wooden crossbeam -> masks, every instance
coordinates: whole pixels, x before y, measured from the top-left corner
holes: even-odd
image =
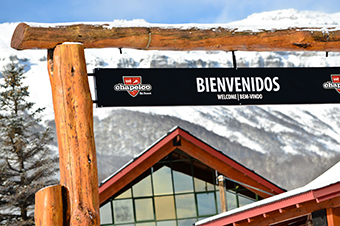
[[[29,49],[52,49],[59,44],[67,42],[78,42],[83,44],[85,48],[103,48],[110,47],[155,50],[214,50],[233,51],[237,50],[246,51],[327,51],[340,52],[340,30],[315,28],[295,28],[279,30],[244,31],[240,32],[235,28],[224,28],[220,27],[216,28],[202,29],[196,27],[183,29],[179,28],[145,27],[114,27],[112,28],[107,25],[90,25],[82,24],[65,26],[45,27],[35,27],[22,23],[17,26],[12,38],[11,45],[14,49],[20,50]]]

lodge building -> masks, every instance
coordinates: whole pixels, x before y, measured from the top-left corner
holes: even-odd
[[[283,226],[335,226],[340,225],[340,179],[338,175],[340,171],[340,162],[319,177],[305,186],[288,192],[274,184],[237,162],[212,147],[183,129],[176,127],[143,152],[101,183],[99,188],[101,225],[106,226],[191,226]]]
[[[302,187],[252,203],[248,205],[235,209],[207,218],[195,223],[195,226],[218,226],[216,225],[260,226],[340,226],[340,180],[339,176],[340,168],[340,161],[332,167],[324,173],[306,185]]]
[[[107,179],[99,186],[100,202],[101,225],[150,226],[187,226],[192,225],[196,222],[228,210],[228,211],[285,192],[284,190],[200,140],[183,129],[176,127],[146,150]]]

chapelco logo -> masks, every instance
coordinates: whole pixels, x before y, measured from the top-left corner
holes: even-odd
[[[136,97],[140,92],[141,91],[151,91],[152,89],[152,88],[151,84],[142,84],[142,77],[140,76],[123,76],[123,83],[119,83],[114,85],[114,90],[117,91],[127,91],[132,97]]]
[[[335,89],[340,95],[340,74],[335,74],[333,75],[332,73],[331,77],[331,81],[324,82],[323,84],[323,88],[326,89]]]

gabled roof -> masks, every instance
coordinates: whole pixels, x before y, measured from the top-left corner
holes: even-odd
[[[124,166],[118,171],[102,182],[99,188],[100,205],[127,185],[144,172],[170,153],[177,149],[179,149],[194,158],[198,160],[227,177],[231,179],[239,182],[250,190],[262,197],[266,198],[286,191],[240,164],[214,148],[179,127],[175,127],[164,136],[143,152]]]
[[[195,225],[209,226],[216,225],[245,225],[249,226],[254,225],[267,225],[280,222],[295,217],[302,216],[317,210],[340,206],[340,179],[339,175],[340,169],[340,161],[323,174],[308,184],[302,187],[250,204],[242,207],[207,218],[196,223]]]

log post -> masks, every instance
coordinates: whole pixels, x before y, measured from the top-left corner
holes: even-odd
[[[335,226],[340,225],[340,207],[336,207],[334,208],[330,208],[326,209],[327,217],[328,226]]]
[[[63,220],[63,204],[62,185],[56,185],[54,186],[50,186],[42,189],[38,191],[35,195],[35,226],[62,226],[64,221]]]
[[[221,212],[225,212],[227,211],[226,196],[226,191],[224,181],[224,177],[225,176],[222,175],[218,176],[219,192],[220,198]]]
[[[68,194],[70,206],[66,211],[71,216],[64,216],[67,225],[76,226],[100,225],[97,164],[93,127],[93,103],[90,92],[83,45],[79,43],[69,43],[58,45],[52,50],[48,50],[48,69],[52,90],[53,101],[58,141],[60,166],[60,184],[66,188]]]

